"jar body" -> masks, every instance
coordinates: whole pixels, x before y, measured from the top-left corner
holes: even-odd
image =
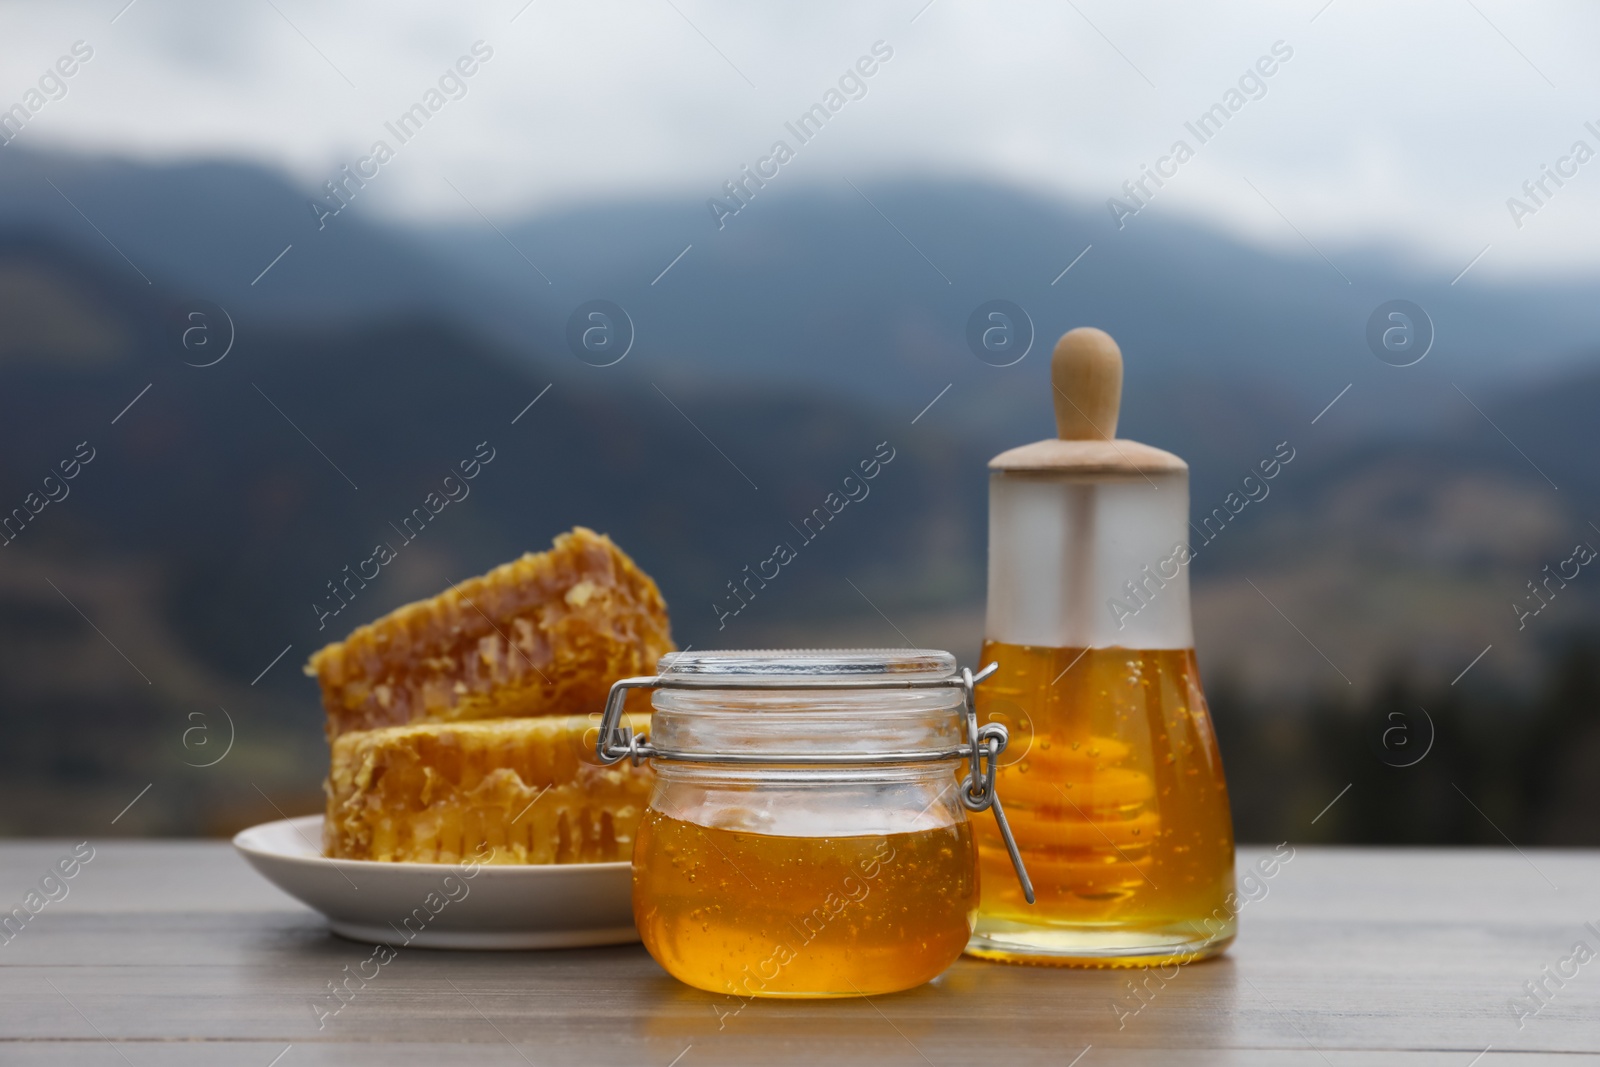
[[[1195,661],[1189,613],[1186,473],[1108,482],[1085,478],[1000,475],[991,483],[991,595],[983,660],[1000,668],[975,694],[981,722],[1005,722],[1012,736],[996,782],[1037,893],[1031,907],[998,874],[1010,865],[997,834],[978,827],[985,895],[970,952],[990,959],[1103,966],[1186,962],[1218,953],[1235,937],[1234,848],[1226,783]]]
[[[923,765],[919,771],[900,771],[896,782],[876,773],[870,781],[775,781],[710,768],[660,763],[655,793],[638,833],[634,855],[633,912],[645,946],[666,971],[690,986],[741,997],[843,997],[893,992],[920,985],[941,973],[960,956],[969,939],[979,900],[978,868],[970,826],[951,786],[949,764]]]
[[[976,847],[948,757],[967,738],[963,695],[953,688],[851,690],[850,677],[948,678],[954,675],[954,660],[943,652],[863,652],[699,653],[688,668],[737,684],[764,670],[763,683],[736,689],[667,688],[656,691],[650,737],[657,782],[636,839],[633,863],[633,911],[644,945],[665,970],[686,984],[710,991],[744,997],[846,997],[899,991],[929,981],[958,958],[969,940],[980,896]],[[818,677],[842,681],[811,692],[781,689],[781,680]]]

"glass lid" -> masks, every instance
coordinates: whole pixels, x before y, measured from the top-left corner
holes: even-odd
[[[737,685],[783,687],[786,683],[835,684],[844,687],[864,681],[921,681],[952,677],[957,671],[956,657],[945,651],[923,649],[782,649],[684,651],[666,654],[658,662],[657,673],[681,685]]]

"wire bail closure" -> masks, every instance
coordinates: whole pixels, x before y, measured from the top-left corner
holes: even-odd
[[[720,680],[712,681],[669,674],[624,678],[611,685],[595,749],[600,762],[609,766],[628,758],[637,766],[649,758],[707,763],[812,766],[864,766],[928,762],[959,759],[968,761],[969,771],[960,784],[960,803],[970,812],[992,811],[1027,903],[1035,903],[1035,892],[996,791],[998,758],[1010,742],[1005,725],[996,722],[979,727],[973,689],[998,669],[998,663],[990,663],[976,674],[966,667],[950,678],[899,680],[883,678],[825,682],[800,680],[755,685],[746,681]],[[657,748],[645,734],[636,734],[621,721],[628,690],[638,689],[752,690],[890,690],[958,688],[963,691],[967,742],[944,749],[879,753],[816,753],[786,757],[767,754],[723,752],[682,752]]]

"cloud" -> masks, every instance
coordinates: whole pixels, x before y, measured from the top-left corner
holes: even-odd
[[[803,18],[771,6],[683,0],[615,4],[506,0],[488,6],[288,0],[220,6],[197,0],[140,0],[111,23],[124,1],[0,8],[8,59],[0,106],[8,106],[76,39],[92,42],[97,59],[25,134],[33,145],[161,158],[242,157],[285,168],[311,189],[366,151],[385,123],[481,38],[497,58],[372,193],[368,207],[405,219],[475,218],[445,178],[492,216],[506,218],[574,201],[633,195],[676,196],[700,206],[879,39],[891,43],[897,58],[795,164],[790,186],[889,175],[984,177],[1100,204],[1151,164],[1277,40],[1294,48],[1294,57],[1152,203],[1148,211],[1199,218],[1259,242],[1333,252],[1352,243],[1383,242],[1451,274],[1490,245],[1476,271],[1532,274],[1598,265],[1600,254],[1588,236],[1600,221],[1600,161],[1579,172],[1519,231],[1504,202],[1570,147],[1600,115],[1585,46],[1600,32],[1600,11],[1574,0],[1525,9],[1503,0],[1374,5],[1353,0],[1142,6],[1099,0],[990,6],[922,0],[871,10],[841,2],[809,5]]]

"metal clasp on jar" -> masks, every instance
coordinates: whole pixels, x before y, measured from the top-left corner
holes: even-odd
[[[827,682],[785,681],[780,684],[756,684],[749,681],[693,679],[669,674],[627,678],[616,681],[610,689],[596,745],[598,760],[607,765],[630,759],[637,765],[647,759],[683,760],[704,763],[815,766],[865,766],[963,759],[969,762],[969,771],[960,784],[960,803],[971,812],[992,811],[1027,903],[1035,902],[1035,893],[996,790],[998,758],[1008,745],[1008,731],[1002,723],[978,724],[973,689],[999,668],[992,662],[976,674],[966,668],[950,678],[901,680],[882,678]],[[891,690],[957,688],[963,690],[967,742],[942,749],[920,751],[809,753],[777,758],[770,754],[696,751],[692,753],[658,749],[646,735],[635,734],[620,722],[628,690],[657,688],[707,690]]]

